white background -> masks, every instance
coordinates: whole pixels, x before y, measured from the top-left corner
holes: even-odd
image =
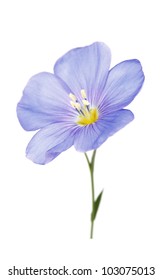
[[[162,159],[161,114],[161,96],[162,92],[161,79],[161,45],[161,10],[160,1],[93,0],[79,1],[74,0],[32,1],[1,1],[0,8],[0,85],[1,107],[0,111],[1,133],[0,140],[1,144],[0,209],[1,274],[3,279],[30,279],[31,276],[7,276],[7,270],[14,265],[20,268],[26,267],[45,268],[49,266],[58,268],[63,266],[99,269],[98,273],[91,277],[81,276],[73,276],[74,279],[105,279],[109,276],[101,276],[101,267],[106,266],[156,266],[156,276],[115,276],[108,279],[153,279],[160,280],[162,275],[162,244],[161,240],[162,232],[161,228],[162,220],[162,194],[161,163]],[[112,66],[126,59],[136,58],[141,61],[146,78],[144,86],[138,96],[129,107],[135,115],[134,121],[103,144],[97,152],[95,173],[96,195],[104,188],[104,193],[94,229],[94,240],[89,240],[91,203],[90,180],[84,155],[76,152],[73,148],[65,152],[52,162],[45,166],[36,165],[25,158],[25,148],[33,134],[22,129],[16,117],[16,105],[28,80],[32,75],[42,71],[52,72],[55,61],[71,48],[88,45],[95,41],[103,41],[112,49]],[[42,277],[35,276],[31,279],[50,279],[50,276]]]

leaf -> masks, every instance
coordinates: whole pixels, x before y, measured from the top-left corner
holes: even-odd
[[[91,215],[91,220],[94,221],[96,217],[98,210],[101,200],[103,192],[103,189],[100,194],[98,196],[94,203],[94,207],[93,211]]]

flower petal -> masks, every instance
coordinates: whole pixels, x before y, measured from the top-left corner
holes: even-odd
[[[142,67],[139,61],[135,59],[131,60],[124,61],[118,64],[110,70],[107,82],[103,91],[102,97],[102,101],[101,99],[99,107],[101,111],[113,112],[114,111],[119,110],[125,107],[126,106],[133,100],[140,90],[143,84],[144,80],[144,74],[142,70]]]
[[[74,141],[74,145],[76,149],[77,150],[83,152],[96,149],[107,140],[107,138],[111,136],[119,130],[121,129],[133,120],[134,116],[132,112],[128,110],[123,109],[113,113],[110,113],[107,117],[100,119],[95,123],[91,125],[83,127],[81,127],[79,131],[76,133]]]
[[[36,130],[41,128],[52,123],[62,121],[67,119],[73,116],[75,112],[71,106],[68,94],[70,90],[61,80],[50,73],[43,72],[36,75],[31,78],[28,83],[24,90],[23,95],[20,101],[17,106],[17,115],[20,122],[22,126],[25,130]]]
[[[72,125],[67,125],[64,123],[55,123],[57,124],[52,124],[47,126],[36,133],[29,143],[26,150],[26,156],[35,163],[40,164],[45,164],[51,161],[52,160],[62,152],[66,150],[72,146],[73,144],[74,139],[75,127],[72,127]]]
[[[80,101],[80,90],[85,88],[87,95],[88,100],[92,105],[96,105],[97,100],[99,96],[103,89],[107,79],[108,71],[110,66],[111,56],[110,50],[105,44],[100,42],[96,42],[88,46],[80,48],[73,49],[60,58],[56,63],[54,67],[54,73],[67,83],[71,90],[78,98]]]

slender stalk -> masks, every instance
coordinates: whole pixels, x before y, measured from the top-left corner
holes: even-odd
[[[91,162],[89,159],[86,153],[85,154],[86,159],[89,167],[91,180],[91,184],[92,200],[92,208],[91,219],[91,223],[90,238],[93,239],[93,235],[94,223],[94,215],[95,199],[95,195],[94,180],[94,167],[96,152],[96,150],[94,150],[92,155]]]

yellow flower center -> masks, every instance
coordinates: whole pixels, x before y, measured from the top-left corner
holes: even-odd
[[[82,126],[85,126],[93,123],[97,121],[99,116],[98,109],[96,108],[89,108],[90,103],[89,102],[87,99],[86,93],[84,89],[81,90],[81,95],[83,99],[82,100],[82,104],[79,103],[75,95],[71,93],[70,92],[69,96],[71,100],[70,102],[72,107],[78,112],[78,115],[76,123]]]
[[[91,124],[97,121],[98,119],[98,112],[97,108],[93,108],[88,111],[86,110],[83,111],[84,115],[82,115],[82,114],[78,116],[77,122],[79,125],[83,125],[83,126]]]

